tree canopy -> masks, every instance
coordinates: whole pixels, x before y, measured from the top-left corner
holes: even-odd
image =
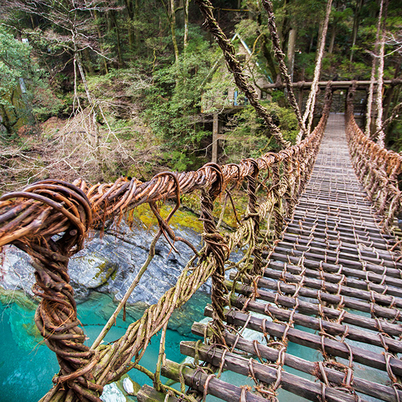
[[[5,130],[2,136],[5,146],[15,139],[19,126],[12,123],[27,111],[15,100],[22,96],[19,86],[22,78],[28,94],[23,101],[31,117],[23,122],[36,125],[43,138],[57,137],[57,142],[83,141],[89,143],[83,158],[88,170],[66,159],[74,175],[82,175],[92,180],[124,174],[142,177],[166,167],[177,169],[194,168],[209,160],[213,112],[221,112],[219,99],[231,102],[233,78],[222,73],[223,59],[214,39],[202,26],[204,19],[196,3],[189,0],[116,0],[107,2],[100,0],[4,0],[0,6],[0,112]],[[400,78],[402,31],[402,18],[397,2],[384,2],[381,36],[376,38],[381,2],[369,0],[333,0],[322,63],[320,80],[370,80],[373,58],[378,60],[380,39],[384,44],[383,79]],[[274,0],[273,5],[278,38],[290,76],[293,81],[312,81],[327,1],[321,0]],[[249,67],[251,83],[258,74],[270,82],[277,82],[280,76],[268,23],[268,14],[259,0],[215,0],[213,12],[225,35],[232,39],[236,33],[251,53],[238,57],[244,68]],[[264,151],[279,147],[259,118],[245,107],[220,116],[227,139],[221,153],[221,162],[256,154],[256,144]],[[288,112],[289,104],[282,90],[260,88],[262,92],[262,102],[290,141],[294,141],[298,131],[297,125]],[[86,115],[85,132],[79,139],[65,141],[74,130],[57,127],[63,138],[44,123],[51,118],[65,121]],[[400,86],[386,87],[382,95],[385,121],[400,101]],[[398,151],[402,149],[401,122],[395,119],[386,130],[386,145]],[[206,99],[215,103],[215,109],[205,110]],[[300,94],[295,94],[302,112],[304,104]],[[36,167],[30,173],[34,179],[39,176]],[[73,152],[74,147],[65,146],[65,154]],[[233,145],[246,138],[241,148]],[[233,40],[237,52],[241,42]],[[115,154],[125,155],[124,162]]]

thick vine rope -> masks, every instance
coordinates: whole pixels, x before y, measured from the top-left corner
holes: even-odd
[[[195,0],[199,7],[205,18],[205,25],[215,38],[218,44],[222,50],[228,67],[233,74],[235,82],[239,89],[243,91],[245,95],[258,114],[266,123],[271,133],[280,145],[285,148],[291,146],[290,142],[284,139],[282,134],[279,129],[274,123],[267,109],[259,103],[257,94],[254,88],[247,80],[244,74],[240,63],[235,56],[235,49],[232,43],[226,36],[218,24],[213,14],[213,6],[209,0]]]
[[[297,142],[300,142],[302,138],[305,134],[306,128],[298,105],[295,97],[292,85],[292,81],[287,69],[284,59],[285,56],[282,50],[280,45],[280,41],[276,26],[275,19],[272,2],[268,0],[262,0],[262,3],[268,15],[268,25],[270,32],[275,55],[278,62],[281,75],[285,82],[286,88],[288,92],[288,96],[290,104],[295,112],[296,117],[298,121],[300,133],[297,139]]]
[[[315,103],[316,97],[318,90],[318,84],[321,71],[321,66],[324,53],[327,29],[328,29],[329,17],[331,12],[332,0],[327,0],[326,13],[323,23],[322,33],[320,39],[320,43],[319,48],[317,52],[317,57],[316,61],[315,66],[314,76],[309,96],[303,118],[303,122],[307,122],[307,132],[310,132],[312,125],[313,118],[314,114]]]
[[[353,113],[353,106],[352,101],[354,92],[353,89],[348,97],[346,119],[346,131],[352,160],[356,173],[366,190],[371,201],[376,205],[378,214],[381,218],[381,224],[385,232],[389,232],[393,225],[393,220],[401,211],[402,192],[400,190],[400,180],[402,172],[402,156],[394,151],[387,150],[367,137],[358,126],[355,121]]]

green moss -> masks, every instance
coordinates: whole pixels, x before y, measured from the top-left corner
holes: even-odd
[[[103,282],[105,282],[110,278],[114,280],[116,276],[117,271],[117,267],[115,264],[111,264],[107,261],[105,261],[98,266],[98,270],[94,277],[94,279],[99,279]]]
[[[128,221],[131,223],[142,223],[142,225],[148,229],[157,228],[158,222],[155,216],[151,210],[148,204],[143,204],[129,212]],[[182,227],[185,228],[190,228],[197,232],[203,232],[203,226],[198,217],[190,211],[178,210],[171,219],[169,223],[174,228]],[[165,220],[171,211],[172,210],[172,206],[165,204],[161,204],[159,213]]]
[[[199,218],[200,208],[200,196],[199,191],[191,194],[185,194],[181,196],[181,205],[185,207],[178,210],[170,220],[170,226],[173,228],[189,228],[199,233],[203,233],[203,225]],[[158,225],[157,219],[151,210],[148,204],[143,204],[128,213],[128,222],[134,224],[139,224],[147,229],[156,229]],[[240,191],[236,191],[232,196],[234,204],[236,205],[236,213],[239,221],[246,211],[248,201],[248,197]],[[223,220],[225,224],[233,228],[237,227],[237,222],[230,199],[227,199]],[[219,220],[224,204],[224,195],[214,202],[214,216]],[[173,207],[170,203],[167,203],[159,205],[159,213],[166,220]]]
[[[108,261],[105,261],[98,266],[98,271],[95,275],[94,278],[97,279],[103,274],[105,273],[105,269],[108,263]],[[91,262],[90,259],[89,262]]]

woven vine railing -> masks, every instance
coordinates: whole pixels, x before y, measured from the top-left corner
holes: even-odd
[[[299,144],[276,153],[268,153],[259,158],[242,160],[239,164],[218,165],[208,163],[197,171],[178,173],[168,172],[157,174],[148,182],[119,179],[115,183],[90,185],[79,179],[72,184],[57,180],[45,180],[31,185],[20,191],[7,194],[0,198],[0,245],[13,244],[31,256],[36,281],[32,290],[41,300],[35,316],[35,322],[48,347],[56,354],[61,370],[53,379],[55,385],[41,401],[99,401],[104,385],[116,380],[137,365],[152,337],[166,325],[173,311],[185,303],[206,280],[212,276],[213,331],[217,340],[222,340],[222,320],[226,289],[224,283],[225,265],[233,248],[247,244],[247,254],[238,265],[244,275],[257,275],[261,267],[261,250],[281,233],[284,219],[291,216],[298,196],[303,190],[312,169],[329,112],[331,92],[328,87],[324,112],[315,130]],[[169,226],[169,220],[180,205],[180,195],[193,192],[201,189],[200,204],[201,216],[204,226],[204,248],[194,255],[177,280],[177,284],[164,294],[158,303],[149,307],[141,319],[129,325],[124,336],[112,344],[100,345],[99,338],[92,348],[84,345],[85,335],[78,319],[73,289],[69,283],[68,262],[70,257],[84,247],[84,243],[90,229],[102,229],[106,222],[122,219],[124,213],[145,203],[149,204],[159,223],[159,230],[152,245],[148,261],[152,258],[156,240],[163,235],[171,243],[182,241],[193,247],[184,239],[177,237]],[[213,210],[213,201],[219,197],[228,196],[230,189],[247,182],[248,208],[236,231],[229,236],[217,232]],[[165,220],[159,214],[159,203],[172,199],[174,206]],[[258,228],[264,221],[268,228],[263,235]],[[257,193],[264,195],[261,202],[257,204]]]
[[[358,126],[354,118],[352,101],[354,92],[352,89],[348,95],[346,118],[346,132],[349,145],[352,162],[357,175],[360,181],[367,192],[369,198],[373,203],[377,209],[377,213],[381,220],[380,224],[384,232],[388,233],[392,228],[395,217],[401,213],[401,207],[402,193],[400,189],[401,184],[402,164],[402,156],[396,152],[383,148],[366,136]]]

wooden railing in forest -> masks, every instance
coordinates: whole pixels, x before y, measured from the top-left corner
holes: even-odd
[[[53,379],[55,385],[42,401],[98,401],[104,385],[118,379],[125,373],[137,366],[153,335],[165,327],[173,311],[185,303],[208,278],[212,277],[213,330],[217,339],[221,338],[223,311],[225,304],[224,266],[233,248],[248,243],[247,252],[241,264],[242,275],[258,275],[261,269],[261,251],[281,233],[284,219],[291,216],[298,196],[302,192],[311,172],[329,113],[331,92],[328,87],[324,113],[315,130],[300,143],[277,153],[268,153],[259,158],[242,160],[239,164],[218,165],[208,163],[197,171],[180,173],[168,172],[158,174],[147,183],[134,179],[127,181],[119,178],[115,183],[90,185],[79,179],[72,184],[56,180],[45,180],[31,185],[20,191],[7,194],[0,198],[0,247],[12,243],[32,257],[36,281],[32,290],[41,300],[35,316],[35,322],[48,347],[56,354],[61,370]],[[84,346],[85,334],[78,321],[74,292],[69,282],[68,263],[70,257],[84,247],[84,242],[90,229],[102,229],[107,221],[122,219],[124,213],[147,202],[159,222],[159,230],[151,246],[149,257],[141,270],[143,273],[154,254],[156,241],[163,235],[174,246],[174,242],[183,241],[196,252],[173,286],[156,304],[149,307],[141,319],[129,325],[124,336],[112,344],[99,345],[107,327],[92,347]],[[184,239],[177,237],[169,226],[169,220],[180,205],[180,195],[201,190],[200,201],[201,216],[204,226],[204,248],[198,252]],[[228,237],[218,233],[213,214],[213,203],[220,196],[230,197],[230,190],[247,182],[248,209],[236,231]],[[172,200],[175,204],[166,220],[160,216],[158,202]],[[257,192],[265,193],[263,201],[257,204]],[[128,291],[132,293],[140,278],[140,274]],[[259,228],[265,222],[268,229],[264,235]],[[117,315],[129,295],[118,306]]]
[[[381,218],[381,225],[384,232],[389,232],[392,228],[395,217],[401,213],[401,207],[402,193],[400,189],[402,177],[402,157],[400,154],[382,147],[365,135],[355,121],[353,111],[353,103],[352,103],[354,91],[353,86],[348,95],[346,117],[346,131],[352,162],[356,173],[360,181],[367,192],[369,198],[376,207],[377,213]]]

